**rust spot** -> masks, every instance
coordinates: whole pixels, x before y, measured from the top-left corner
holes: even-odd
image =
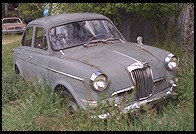
[[[83,63],[91,66],[96,68],[100,70],[100,68],[94,65],[84,61],[80,61]]]

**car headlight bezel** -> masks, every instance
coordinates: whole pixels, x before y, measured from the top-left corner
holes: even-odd
[[[96,71],[98,72],[94,72],[91,76],[90,78],[91,82],[91,85],[92,89],[98,92],[102,92],[103,91],[107,88],[108,84],[108,77],[106,75],[99,71]]]
[[[171,53],[169,54],[165,57],[165,66],[168,70],[172,71],[177,69],[179,64],[179,61],[178,57]]]

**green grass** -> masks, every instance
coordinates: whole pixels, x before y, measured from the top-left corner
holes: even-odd
[[[63,130],[67,131],[72,130],[90,131],[94,130],[119,131],[165,131],[194,131],[194,72],[194,67],[193,56],[185,65],[181,60],[180,64],[178,76],[179,80],[177,86],[177,91],[179,95],[177,100],[173,100],[169,99],[166,104],[161,105],[161,110],[159,114],[153,111],[147,111],[143,114],[139,113],[133,113],[132,117],[125,115],[119,119],[115,117],[105,120],[97,120],[89,118],[88,114],[83,111],[79,111],[75,117],[71,117],[65,108],[61,108],[59,104],[59,100],[57,96],[53,95],[49,87],[45,86],[45,90],[44,91],[38,83],[30,84],[31,83],[26,83],[15,76],[12,70],[12,49],[19,45],[19,40],[2,46],[2,130],[14,131],[17,130],[31,130],[35,131],[40,130],[42,131],[47,130],[56,131]],[[181,48],[175,48],[175,46],[167,49],[176,54],[180,57],[182,57],[182,53]],[[14,37],[14,35],[7,35],[3,36],[3,40],[11,38],[10,36]]]

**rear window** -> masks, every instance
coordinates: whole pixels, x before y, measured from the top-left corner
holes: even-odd
[[[33,34],[33,27],[30,27],[26,29],[23,37],[22,44],[24,46],[29,46],[30,47],[32,42]]]
[[[3,19],[2,22],[3,24],[8,23],[21,23],[23,22],[19,19]]]

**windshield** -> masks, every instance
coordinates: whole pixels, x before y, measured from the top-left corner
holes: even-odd
[[[3,19],[2,23],[22,23],[20,19]]]
[[[109,38],[117,38],[122,39],[121,35],[120,35],[110,21],[106,20],[90,20],[86,21],[83,21],[75,22],[67,24],[54,27],[50,29],[51,40],[52,46],[54,50],[59,50],[64,49],[68,47],[72,47],[85,44],[86,43],[93,40],[105,40]]]

